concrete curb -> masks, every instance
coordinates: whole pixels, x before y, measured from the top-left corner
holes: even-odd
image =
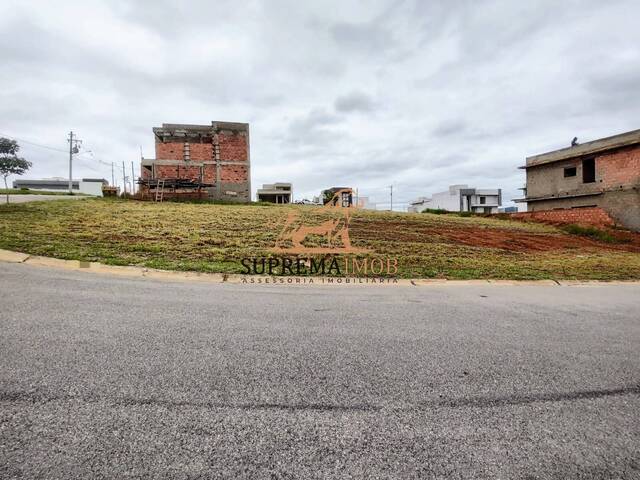
[[[22,263],[29,258],[28,254],[6,250],[0,250],[0,261],[7,263]]]
[[[270,284],[281,285],[298,284],[298,282],[278,281],[272,279],[286,279],[295,277],[250,276],[238,274],[229,274],[173,271],[153,269],[135,266],[117,266],[107,265],[97,262],[83,262],[75,260],[66,260],[40,256],[35,256],[23,253],[0,249],[0,262],[9,263],[21,263],[36,266],[122,277],[144,278],[171,281],[263,285]],[[381,283],[351,278],[347,284],[342,277],[341,282],[337,282],[335,277],[331,283],[323,281],[329,277],[296,277],[302,279],[314,279],[313,285],[322,286],[366,285],[405,286],[431,286],[438,285],[461,286],[465,285],[490,286],[568,286],[627,285],[640,285],[640,281],[558,280],[493,280],[489,279],[467,280],[425,279],[398,279],[394,282],[385,282]],[[254,279],[252,283],[246,279]]]
[[[226,280],[224,274],[210,273],[171,271],[160,270],[134,266],[121,266],[107,265],[97,262],[82,262],[75,260],[64,260],[39,256],[29,256],[22,263],[38,266],[92,273],[125,277],[132,277],[158,279],[172,281],[202,281],[212,283],[221,283]],[[2,255],[0,250],[0,260],[2,260]]]

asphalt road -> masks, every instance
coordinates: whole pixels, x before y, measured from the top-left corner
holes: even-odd
[[[0,263],[0,478],[500,478],[505,479],[640,478],[640,286],[541,287],[525,286],[334,287],[188,284],[101,276]]]
[[[9,203],[22,203],[40,201],[65,200],[79,200],[81,199],[92,198],[88,196],[76,195],[73,196],[69,195],[50,195],[42,194],[44,195],[30,194],[9,194]],[[2,203],[6,203],[6,195],[0,194],[0,200]]]

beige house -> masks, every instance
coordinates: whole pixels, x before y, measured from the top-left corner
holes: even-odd
[[[293,198],[292,189],[292,183],[279,183],[269,184],[263,184],[262,188],[257,190],[257,196],[256,194],[257,201],[267,202],[279,204],[285,204],[292,203]]]

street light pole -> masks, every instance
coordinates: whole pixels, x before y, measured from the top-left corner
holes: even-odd
[[[69,138],[69,179],[68,184],[69,194],[73,194],[72,187],[73,187],[72,182],[72,157],[73,137],[74,135],[72,131],[70,131]]]
[[[127,194],[127,187],[126,182],[127,184],[127,179],[125,171],[125,163],[123,160],[122,164],[123,180],[123,188],[124,198],[126,198]]]
[[[132,172],[131,181],[131,194],[134,195],[135,193],[135,188],[134,184],[135,180],[134,167],[134,163],[132,160],[131,165],[131,174]]]
[[[79,152],[78,145],[82,143],[82,140],[74,139],[74,132],[70,131],[68,140],[69,144],[69,182],[68,184],[69,194],[73,194],[72,166],[72,162],[73,154]]]

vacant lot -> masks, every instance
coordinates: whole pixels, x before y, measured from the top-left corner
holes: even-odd
[[[305,223],[322,222],[324,213],[317,207],[156,203],[99,199],[90,199],[82,202],[55,202],[0,206],[0,248],[53,257],[94,261],[120,265],[131,264],[156,268],[218,272],[241,273],[240,258],[275,254],[270,253],[289,213],[299,214]],[[567,233],[557,227],[497,219],[425,214],[408,214],[360,211],[353,214],[350,235],[354,247],[368,248],[374,256],[399,257],[401,276],[434,278],[589,279],[640,279],[640,236],[633,234],[615,234],[623,240],[609,242]],[[321,245],[320,239],[310,238],[310,244]]]

